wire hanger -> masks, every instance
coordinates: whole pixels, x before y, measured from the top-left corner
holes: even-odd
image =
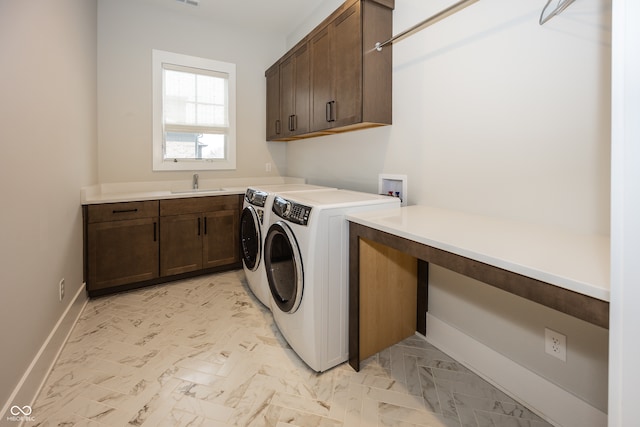
[[[576,0],[557,0],[557,3],[554,9],[547,13],[547,9],[548,9],[550,5],[554,0],[548,0],[542,11],[541,16],[540,14],[539,24],[542,25],[548,21],[552,18],[559,14]]]

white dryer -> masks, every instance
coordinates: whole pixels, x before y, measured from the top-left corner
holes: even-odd
[[[264,245],[264,260],[271,297],[271,309],[276,323],[286,340],[305,363],[317,372],[321,372],[348,360],[348,223],[344,215],[355,212],[401,207],[399,198],[342,190],[322,191],[279,194],[275,196]]]
[[[276,192],[290,192],[325,190],[329,188],[306,184],[274,184],[270,185],[254,186],[247,188],[244,198],[243,209],[241,214],[240,231],[241,252],[244,270],[248,285],[256,297],[266,306],[270,309],[270,294],[262,256],[264,240],[268,220],[270,216],[272,202]]]

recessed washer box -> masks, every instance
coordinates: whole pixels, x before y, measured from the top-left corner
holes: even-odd
[[[407,175],[391,174],[379,174],[379,178],[378,193],[382,195],[387,195],[401,198],[401,206],[407,206],[408,195],[407,190]]]

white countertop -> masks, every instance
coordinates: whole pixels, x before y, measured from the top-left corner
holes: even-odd
[[[245,178],[223,179],[199,179],[199,190],[190,190],[191,180],[173,181],[134,182],[100,184],[81,188],[81,205],[167,199],[240,194],[244,194],[248,186],[297,183],[295,184],[304,184],[305,180],[300,178],[282,177],[273,178]]]
[[[391,210],[367,212],[348,215],[347,220],[491,265],[605,301],[610,301],[610,238],[606,236],[574,233],[540,225],[511,221],[425,206],[410,206]]]
[[[171,190],[149,191],[116,193],[101,193],[83,197],[80,204],[86,205],[95,204],[139,201],[165,199],[212,196],[239,194],[244,194],[246,187],[241,187],[233,188],[234,187],[213,191],[209,191],[205,189],[191,192],[189,191],[172,192]]]

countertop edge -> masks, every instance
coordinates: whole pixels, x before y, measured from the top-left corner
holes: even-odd
[[[182,192],[176,193],[169,191],[161,191],[137,193],[117,193],[101,194],[98,196],[81,198],[81,205],[87,205],[109,203],[117,203],[141,201],[185,198],[202,197],[212,197],[228,195],[241,195],[245,193],[246,188],[234,188],[221,191]]]
[[[255,186],[291,184],[306,184],[306,179],[293,177],[281,176],[277,177],[257,177],[200,179],[200,191],[189,191],[192,184],[191,180],[154,181],[142,182],[122,182],[97,184],[86,186],[80,188],[80,204],[85,205],[105,203],[113,203],[152,200],[226,195],[243,194],[248,187]]]
[[[610,298],[610,290],[603,286],[570,277],[565,274],[557,274],[538,268],[533,264],[516,263],[502,258],[493,257],[474,249],[457,246],[422,235],[412,233],[407,230],[391,226],[380,221],[381,216],[374,213],[357,213],[348,215],[346,220],[368,227],[449,252],[506,270],[542,281],[568,290],[604,301],[609,302]],[[407,209],[407,207],[397,209]]]

